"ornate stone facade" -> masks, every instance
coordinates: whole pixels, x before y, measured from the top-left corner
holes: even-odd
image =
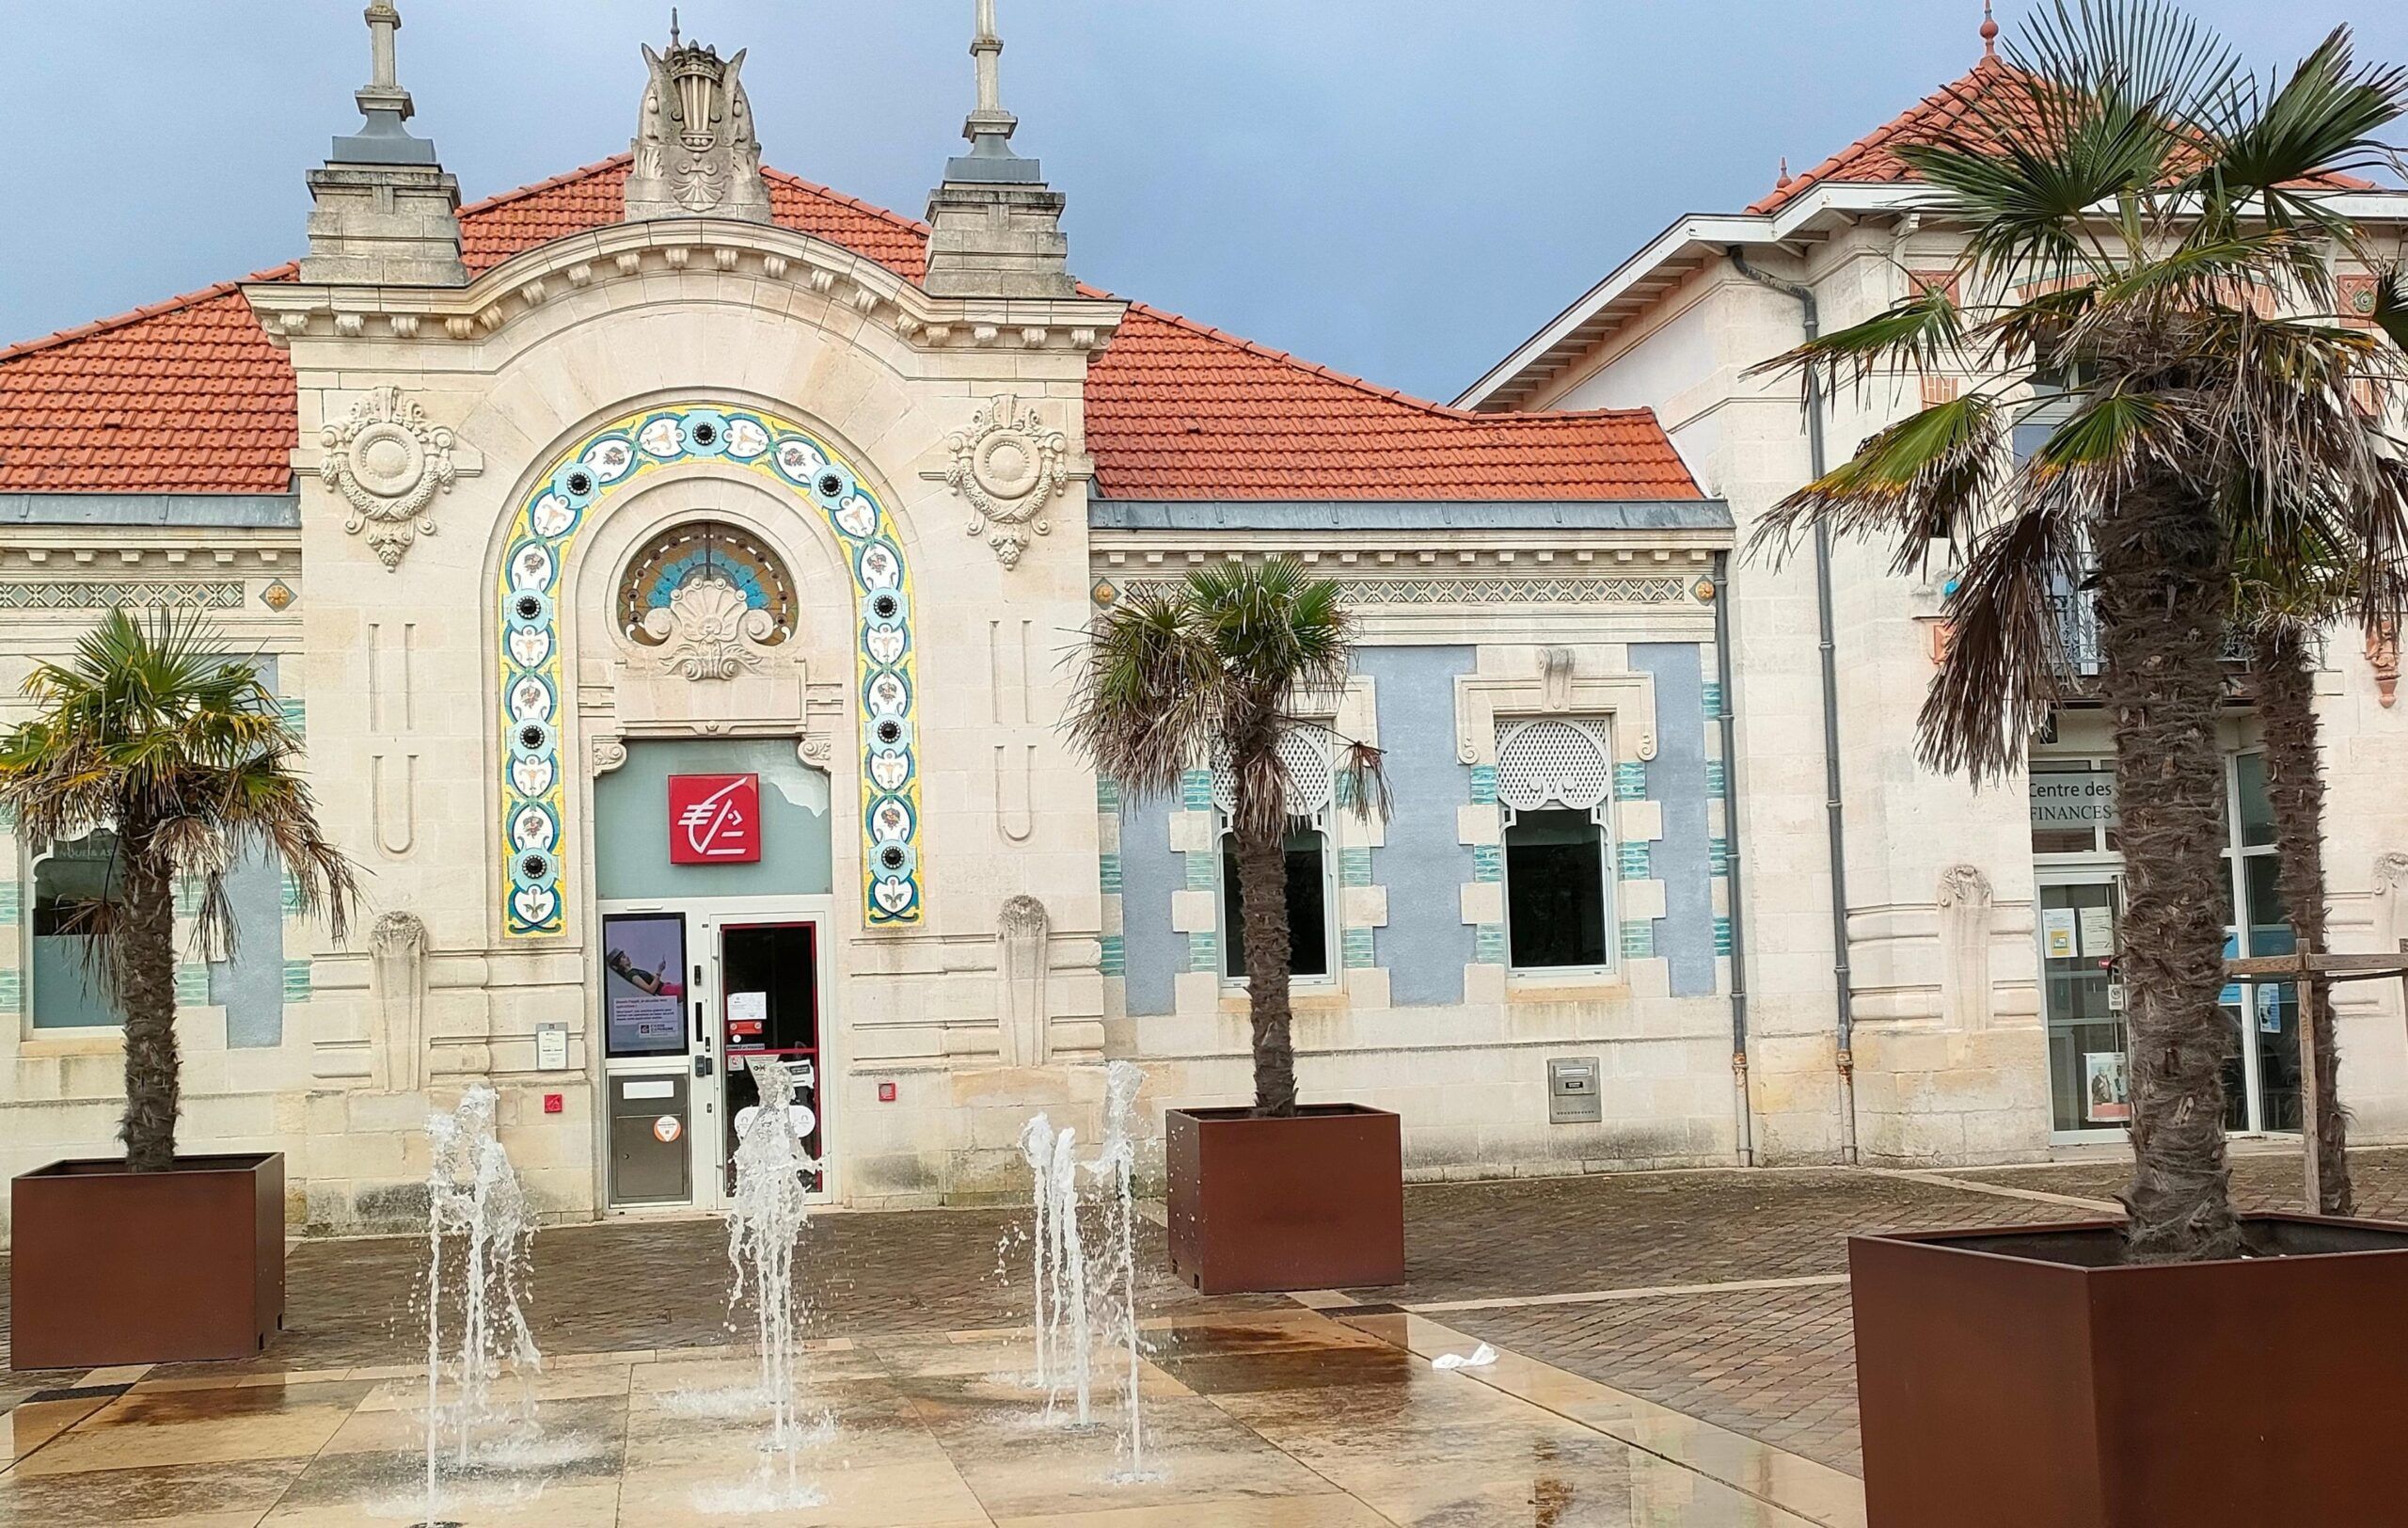
[[[750,103],[739,79],[745,50],[722,60],[714,48],[682,41],[673,28],[667,56],[642,49],[650,76],[642,105],[626,193],[626,215],[628,221],[681,216],[721,217],[766,224],[772,218]]]

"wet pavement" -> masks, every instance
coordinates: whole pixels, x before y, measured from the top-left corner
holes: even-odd
[[[1408,1192],[1408,1282],[1388,1288],[1206,1298],[1167,1276],[1157,1226],[1139,1249],[1150,1478],[1115,1483],[1117,1418],[1088,1432],[1041,1425],[1042,1398],[1020,1382],[1032,1355],[1022,1217],[994,1210],[821,1216],[797,1266],[815,1350],[804,1365],[805,1413],[831,1416],[833,1432],[803,1455],[819,1504],[780,1511],[746,1487],[762,1460],[758,1417],[696,1414],[689,1397],[744,1384],[751,1360],[730,1342],[724,1233],[717,1219],[628,1220],[545,1230],[537,1238],[532,1322],[545,1353],[541,1428],[458,1487],[442,1517],[466,1523],[1085,1524],[1100,1528],[1380,1524],[1645,1528],[1853,1528],[1862,1521],[1844,1243],[1851,1232],[2091,1218],[2124,1170],[2111,1161],[1930,1173],[1822,1170],[1704,1171],[1417,1186]],[[252,1363],[0,1376],[14,1461],[0,1471],[0,1526],[423,1521],[417,1237],[299,1243],[290,1256],[288,1332]],[[2296,1202],[2296,1151],[2237,1157],[2236,1198],[2254,1208]],[[2408,1206],[2408,1151],[2353,1154],[2362,1199],[2378,1215]],[[1443,1372],[1430,1361],[1487,1342],[1501,1354],[1492,1366]]]

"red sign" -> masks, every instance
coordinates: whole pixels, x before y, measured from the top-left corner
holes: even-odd
[[[754,863],[761,859],[758,776],[752,774],[672,775],[668,776],[669,858],[675,865]]]

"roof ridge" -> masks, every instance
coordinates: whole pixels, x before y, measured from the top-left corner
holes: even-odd
[[[2008,66],[1997,58],[1986,56],[1967,72],[1939,87],[1895,116],[1856,138],[1808,169],[1793,177],[1789,184],[1750,205],[1746,210],[1751,215],[1772,212],[1812,188],[1855,155],[1887,147],[1912,123],[1952,103],[1971,107],[1979,98],[1979,91],[1972,88],[1986,73],[2008,73]]]
[[[762,171],[765,180],[775,180],[793,189],[805,191],[843,204],[888,222],[899,229],[924,236],[933,231],[926,222],[852,196],[790,172],[764,165]]]
[[[245,280],[279,279],[262,271],[244,279],[221,281],[129,310],[81,324],[0,348],[0,362],[86,339],[208,302],[240,291]]]
[[[464,217],[481,214],[568,184],[593,177],[633,161],[631,151],[621,152],[535,183],[502,191],[460,207],[457,215]]]
[[[1494,425],[1522,426],[1558,424],[1654,416],[1653,408],[1611,408],[1490,413],[1436,403],[1297,356],[1136,299],[1115,299],[1126,301],[1132,310],[1185,330],[1278,363],[1377,396],[1384,397],[1436,418]]]

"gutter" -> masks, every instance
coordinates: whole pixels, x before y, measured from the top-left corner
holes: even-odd
[[[1840,758],[1830,538],[1826,521],[1816,518],[1814,542],[1826,788],[1826,812],[1836,1006],[1836,1065],[1841,1096],[1840,1117],[1843,1161],[1853,1165],[1859,1160],[1853,1067],[1853,1004],[1846,869],[1846,839]],[[1810,342],[1820,336],[1819,308],[1812,289],[1754,269],[1737,245],[1725,251],[1735,269],[1747,279],[1794,298],[1800,306],[1803,333]],[[1828,470],[1824,422],[1825,404],[1820,379],[1810,371],[1805,379],[1805,406],[1812,478],[1818,481]]]
[[[1735,692],[1729,587],[1729,552],[1717,552],[1713,563],[1714,615],[1719,700],[1718,721],[1723,770],[1721,795],[1724,807],[1725,874],[1730,941],[1734,1101],[1737,1166],[1755,1166],[1749,1058],[1748,993],[1740,828],[1737,806]]]

